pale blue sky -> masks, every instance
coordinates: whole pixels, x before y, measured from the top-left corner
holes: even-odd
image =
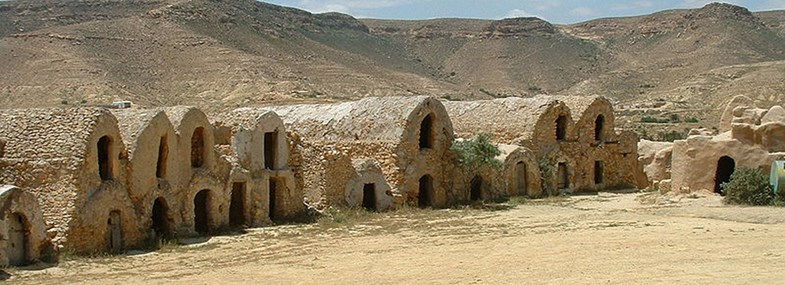
[[[359,18],[404,19],[461,18],[498,19],[508,17],[533,16],[542,18],[553,23],[575,23],[598,18],[649,14],[653,12],[670,9],[697,8],[715,1],[707,0],[487,0],[483,1],[475,0],[264,0],[270,3],[303,9],[315,13],[328,12],[332,11],[346,13]],[[729,3],[745,7],[753,11],[776,10],[785,10],[785,0],[727,0],[719,2]]]

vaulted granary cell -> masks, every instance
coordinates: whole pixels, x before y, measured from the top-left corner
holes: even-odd
[[[419,145],[421,149],[428,149],[433,148],[434,140],[433,121],[434,119],[432,114],[428,114],[422,121],[420,125]]]
[[[528,191],[527,186],[527,168],[525,162],[518,162],[515,167],[515,187],[517,195],[526,195]]]
[[[29,230],[30,226],[23,215],[19,213],[13,213],[8,218],[8,222],[7,245],[6,249],[9,265],[16,266],[24,265],[29,262],[28,251],[30,246],[29,235]]]
[[[112,159],[111,155],[112,139],[108,136],[103,136],[98,140],[97,145],[98,162],[99,168],[99,172],[101,179],[105,181],[113,179]]]
[[[432,197],[434,188],[433,185],[433,178],[429,175],[423,175],[419,180],[418,204],[419,208],[426,208],[432,206]]]
[[[167,161],[169,150],[168,144],[168,140],[167,136],[162,136],[159,143],[157,160],[156,169],[156,178],[162,178],[166,175],[167,167]]]
[[[111,252],[121,252],[123,249],[123,240],[122,225],[121,212],[117,210],[109,212],[109,217],[107,220],[107,249]]]
[[[594,137],[595,141],[601,141],[603,140],[603,136],[605,121],[605,117],[602,115],[598,115],[596,119],[595,118],[594,129]]]
[[[566,139],[567,129],[567,116],[563,115],[559,115],[559,116],[556,121],[556,139],[559,140],[564,140]]]
[[[277,136],[278,138],[277,132],[264,132],[264,164],[266,169],[275,169],[275,165],[277,144]]]
[[[715,178],[714,192],[723,195],[725,194],[721,184],[725,183],[730,181],[731,177],[735,170],[735,160],[728,156],[722,156],[717,163],[717,167],[716,171]]]
[[[197,127],[194,131],[191,137],[191,163],[192,167],[196,168],[201,167],[204,163],[205,146],[204,143],[204,127]]]
[[[152,222],[151,229],[155,232],[156,237],[160,238],[164,238],[169,237],[171,229],[168,218],[169,212],[169,208],[164,198],[159,196],[154,202],[152,212]]]
[[[362,207],[370,211],[377,211],[376,185],[373,183],[368,183],[364,185],[363,190]]]
[[[210,190],[206,189],[200,191],[195,195],[194,200],[194,228],[197,233],[201,234],[205,234],[209,233],[210,229],[209,221],[210,213]]]
[[[478,175],[477,175],[471,180],[470,185],[470,200],[473,201],[477,201],[482,200],[483,196],[482,190],[483,186],[483,178]]]
[[[231,226],[242,226],[246,224],[246,182],[234,182],[232,185],[231,199],[230,204],[229,219]]]

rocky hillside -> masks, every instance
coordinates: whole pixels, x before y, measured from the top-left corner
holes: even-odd
[[[638,17],[600,19],[572,25],[555,25],[534,17],[498,20],[442,19],[415,21],[357,19],[338,13],[315,14],[250,0],[225,1],[209,0],[20,0],[0,3],[0,107],[99,105],[123,98],[144,106],[191,104],[213,111],[241,106],[355,99],[366,96],[407,95],[433,95],[452,100],[545,94],[606,95],[616,100],[622,123],[637,125],[642,117],[668,118],[674,115],[694,119],[689,125],[658,123],[657,128],[713,127],[722,104],[735,94],[747,94],[764,105],[785,100],[785,11],[753,13],[742,7],[725,4],[711,4],[699,9],[666,11]]]

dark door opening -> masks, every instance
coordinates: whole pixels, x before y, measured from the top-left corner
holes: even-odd
[[[168,215],[168,205],[163,197],[158,197],[154,202],[152,213],[152,228],[157,238],[168,238],[170,234],[169,222]]]
[[[159,144],[158,155],[156,170],[156,178],[162,178],[166,175],[166,171],[168,154],[169,150],[168,149],[168,143],[167,136],[165,135],[161,137]]]
[[[567,164],[563,162],[559,162],[561,163],[558,163],[557,172],[557,189],[565,189],[569,188],[569,176],[567,166]]]
[[[120,211],[114,210],[116,211],[111,211],[109,217],[107,221],[107,233],[109,250],[112,252],[121,252],[123,248],[122,224]]]
[[[229,213],[230,215],[229,219],[232,226],[242,226],[246,224],[246,215],[245,217],[246,209],[246,182],[234,182],[232,188],[231,196],[230,209]]]
[[[205,189],[200,191],[195,195],[194,202],[194,223],[195,231],[200,234],[205,234],[209,233],[210,229],[209,222],[209,211],[210,190]]]
[[[470,200],[473,201],[477,201],[482,200],[482,192],[483,182],[482,178],[478,175],[471,180],[470,185]]]
[[[266,132],[264,135],[264,165],[266,169],[275,169],[275,163],[277,143],[277,131],[275,132]]]
[[[199,127],[194,130],[191,139],[191,164],[193,168],[201,167],[204,163],[204,155],[205,151],[204,138],[204,127]]]
[[[419,208],[426,208],[432,206],[433,178],[429,175],[423,175],[419,180],[418,204]]]
[[[515,176],[516,182],[516,188],[517,194],[521,195],[525,195],[528,191],[527,186],[527,180],[526,173],[527,171],[526,164],[522,162],[518,162],[516,165],[515,169],[516,177]]]
[[[15,213],[9,216],[8,229],[8,240],[6,252],[7,254],[9,265],[18,266],[27,264],[29,260],[27,252],[28,252],[29,242],[28,226],[24,217],[20,213]]]
[[[98,151],[97,153],[98,157],[99,169],[100,178],[105,181],[108,180],[112,180],[113,176],[112,170],[111,149],[112,143],[111,139],[107,136],[103,136],[98,140],[97,147]]]
[[[557,118],[556,123],[556,139],[560,141],[566,139],[567,118],[565,115],[561,115]]]
[[[278,218],[277,211],[278,211],[277,207],[280,206],[276,204],[277,197],[278,183],[277,179],[271,178],[269,180],[269,217],[271,220],[275,220]]]
[[[594,166],[594,184],[602,184],[604,176],[603,171],[603,165],[602,161],[595,161]]]
[[[421,149],[426,149],[433,148],[434,139],[433,128],[433,115],[429,113],[422,121],[420,127],[419,145]]]
[[[594,139],[597,141],[602,141],[603,139],[602,135],[603,135],[605,119],[603,115],[598,115],[595,121],[594,132]]]
[[[375,211],[377,210],[376,199],[376,189],[375,184],[371,183],[369,184],[365,184],[363,188],[363,193],[362,204],[363,208],[364,208],[371,211]]]
[[[723,156],[718,160],[715,178],[714,192],[723,195],[725,194],[722,188],[721,184],[725,183],[730,181],[731,177],[735,170],[735,160],[728,156]]]

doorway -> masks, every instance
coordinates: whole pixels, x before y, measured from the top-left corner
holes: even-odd
[[[210,229],[209,224],[209,210],[210,190],[205,189],[200,191],[195,195],[194,202],[194,223],[195,231],[200,234],[205,234],[209,233]]]
[[[117,210],[113,210],[115,211],[111,211],[109,217],[107,221],[107,227],[108,249],[112,252],[116,253],[121,252],[123,248],[121,212]]]
[[[423,175],[419,180],[418,204],[419,208],[426,208],[432,206],[433,181],[431,175]]]
[[[477,175],[471,180],[470,185],[470,201],[477,201],[482,200],[482,192],[483,182],[482,178],[478,175]]]
[[[723,195],[725,194],[721,184],[729,182],[731,179],[731,177],[735,170],[735,163],[734,159],[728,156],[722,156],[717,163],[717,167],[715,175],[715,179],[714,192]]]
[[[8,233],[7,253],[9,265],[16,266],[25,265],[28,261],[29,236],[27,223],[25,217],[18,213],[14,213],[9,216]]]
[[[229,213],[230,215],[229,219],[232,226],[242,226],[246,224],[246,215],[245,217],[246,209],[246,182],[234,182],[232,188],[231,196],[230,209]]]
[[[371,184],[364,184],[363,190],[362,207],[370,211],[375,211],[377,210],[376,199],[376,187],[374,183],[369,183]]]

